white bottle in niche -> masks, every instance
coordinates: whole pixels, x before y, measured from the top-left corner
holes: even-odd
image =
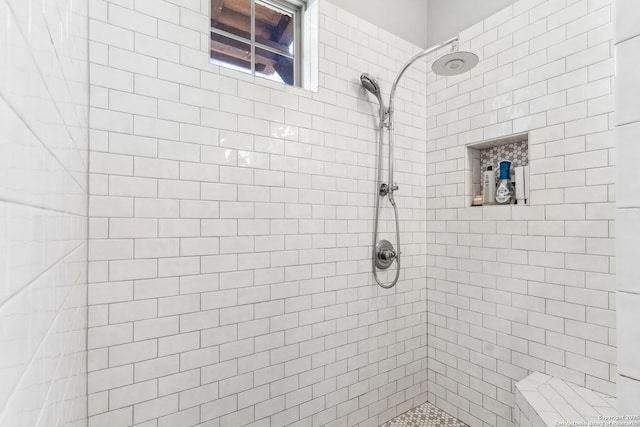
[[[527,205],[526,192],[525,167],[522,166],[514,168],[515,173],[514,182],[515,186],[516,202],[519,205]]]
[[[483,174],[483,193],[482,191],[483,199],[483,205],[491,205],[495,203],[495,195],[496,187],[495,172],[492,166],[488,166],[486,171]]]

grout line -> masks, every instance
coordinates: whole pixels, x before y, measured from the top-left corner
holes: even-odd
[[[637,34],[621,40],[615,40],[615,35],[614,38],[614,48],[624,43],[628,42],[637,38],[640,38],[640,34]]]
[[[2,203],[19,206],[30,208],[37,209],[48,212],[53,212],[67,215],[71,216],[84,218],[88,218],[88,211],[86,214],[82,214],[65,211],[43,206],[22,202],[15,200],[7,199],[0,197],[0,203]],[[87,196],[88,199],[88,193]],[[80,197],[80,195],[77,196]]]

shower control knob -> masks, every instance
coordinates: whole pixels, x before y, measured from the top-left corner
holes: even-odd
[[[391,250],[383,250],[379,255],[382,260],[387,261],[394,259],[396,256],[396,255],[395,251]]]
[[[394,183],[391,187],[391,191],[397,191],[399,188],[400,187],[396,184],[398,183]]]
[[[385,240],[381,240],[376,244],[375,253],[375,265],[380,269],[385,270],[389,268],[397,257],[397,254],[393,246],[389,241]]]
[[[389,190],[389,185],[385,183],[381,183],[383,184],[380,184],[379,193],[379,195],[383,197],[387,195],[389,193],[390,189]]]

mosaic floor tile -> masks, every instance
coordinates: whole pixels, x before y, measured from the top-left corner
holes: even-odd
[[[432,404],[427,402],[400,415],[386,423],[384,427],[457,427],[468,427],[467,425],[441,410]]]

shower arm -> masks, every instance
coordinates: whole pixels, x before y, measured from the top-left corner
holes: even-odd
[[[389,135],[389,163],[388,172],[389,181],[388,185],[389,193],[389,198],[393,203],[393,192],[399,188],[394,184],[393,151],[394,108],[394,103],[395,93],[398,85],[405,72],[418,60],[433,52],[446,46],[451,45],[455,48],[459,40],[459,36],[456,36],[442,43],[427,49],[417,54],[408,61],[402,68],[398,74],[392,86],[390,94],[389,105],[387,112],[387,126],[390,130]]]
[[[395,93],[400,80],[404,74],[416,61],[433,52],[446,46],[451,45],[456,46],[460,36],[456,36],[440,44],[436,45],[421,52],[417,54],[408,61],[403,67],[398,74],[392,86],[390,94],[389,109],[389,113],[393,112],[393,108]]]

